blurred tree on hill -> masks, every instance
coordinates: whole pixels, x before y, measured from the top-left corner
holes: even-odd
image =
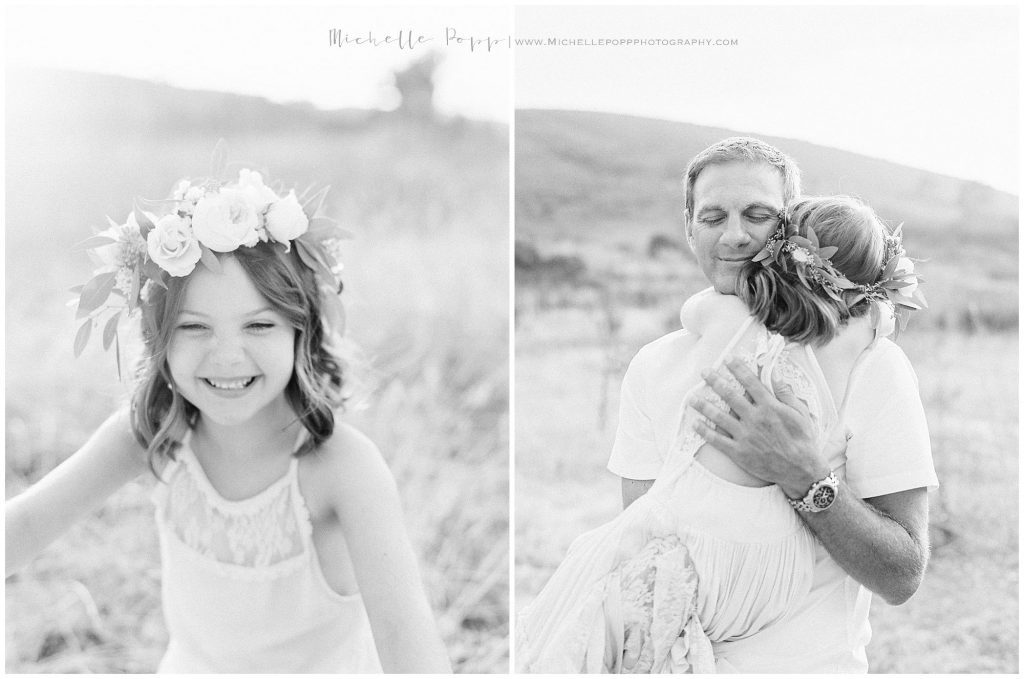
[[[441,61],[440,57],[432,52],[413,62],[407,68],[394,72],[394,84],[400,95],[401,99],[397,112],[409,118],[427,121],[434,120],[435,112],[433,101],[434,89],[434,78],[437,67]]]

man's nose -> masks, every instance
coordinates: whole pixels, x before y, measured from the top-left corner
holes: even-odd
[[[741,215],[738,214],[734,215],[730,215],[727,221],[726,226],[721,238],[721,242],[726,245],[733,247],[739,247],[747,244],[751,238],[747,230],[746,225]]]

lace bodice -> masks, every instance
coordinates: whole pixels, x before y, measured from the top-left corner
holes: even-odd
[[[380,664],[360,594],[340,595],[327,584],[314,546],[310,516],[298,482],[298,458],[291,458],[287,473],[255,496],[239,501],[226,500],[213,487],[185,437],[176,458],[167,465],[153,495],[161,544],[163,604],[170,642],[158,672],[248,673],[255,672],[300,673],[347,673],[380,672]]]
[[[190,447],[184,445],[179,452],[179,463],[168,469],[163,514],[169,528],[179,540],[196,553],[237,576],[267,577],[301,563],[304,544],[311,530],[305,504],[292,481],[296,475],[297,458],[293,458],[286,474],[256,496],[240,501],[227,501],[213,488]]]

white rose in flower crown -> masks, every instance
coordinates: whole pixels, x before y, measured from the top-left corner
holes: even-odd
[[[187,221],[176,214],[170,214],[161,218],[147,236],[147,247],[150,258],[161,268],[173,276],[185,276],[192,272],[201,256],[201,249]]]
[[[906,297],[911,297],[918,287],[918,281],[916,276],[911,276],[901,279],[905,282],[909,282],[911,284],[898,289],[898,293]],[[896,272],[901,273],[914,273],[914,264],[908,257],[901,257],[897,262]]]
[[[277,242],[288,243],[306,232],[309,225],[309,221],[293,190],[286,197],[272,203],[266,217],[266,228],[272,238]]]
[[[195,237],[205,246],[217,252],[231,252],[242,245],[253,246],[260,240],[257,233],[258,220],[257,209],[252,200],[246,192],[236,189],[225,189],[205,195],[196,205],[192,217],[192,226]]]
[[[247,169],[241,169],[239,173],[238,188],[246,193],[257,207],[257,212],[263,212],[269,204],[273,203],[279,199],[276,193],[264,184],[261,173]]]

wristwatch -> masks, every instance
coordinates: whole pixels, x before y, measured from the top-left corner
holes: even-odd
[[[798,511],[814,513],[824,511],[831,507],[838,495],[838,480],[833,471],[827,477],[813,483],[805,496],[800,499],[793,499],[787,498],[791,506]]]

